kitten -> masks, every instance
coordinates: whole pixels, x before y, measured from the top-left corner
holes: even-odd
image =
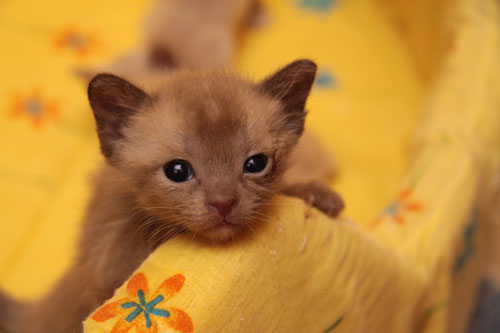
[[[264,15],[259,0],[156,0],[146,17],[142,37],[142,42],[137,49],[119,58],[103,69],[108,72],[117,73],[128,78],[134,78],[140,82],[153,76],[161,76],[165,73],[177,68],[195,70],[224,68],[231,63],[235,49],[238,35],[252,22],[258,21]],[[86,80],[90,80],[97,73],[103,71],[95,68],[78,68],[75,73]]]
[[[258,217],[274,195],[284,192],[304,199],[332,216],[336,216],[344,206],[340,197],[320,183],[303,183],[296,186],[290,183],[283,187],[282,179],[292,150],[303,132],[306,113],[304,107],[315,77],[316,65],[308,60],[299,60],[290,64],[256,85],[221,71],[199,73],[186,71],[177,71],[167,76],[147,92],[123,79],[110,74],[100,74],[90,82],[88,93],[96,121],[101,150],[107,162],[95,179],[94,194],[86,214],[79,246],[79,253],[73,266],[51,292],[37,304],[17,305],[0,296],[0,327],[7,332],[77,332],[82,330],[82,321],[114,292],[159,244],[180,233],[188,233],[217,242],[229,241],[245,231]]]

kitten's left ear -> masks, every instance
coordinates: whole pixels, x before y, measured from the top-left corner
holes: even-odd
[[[283,106],[291,125],[295,127],[294,132],[301,134],[303,129],[305,116],[305,105],[315,78],[317,67],[315,63],[311,60],[303,59],[294,62],[279,70],[259,84],[259,90],[263,93],[276,99],[280,100]]]
[[[137,114],[141,108],[151,102],[151,97],[142,90],[127,81],[112,74],[99,74],[89,83],[88,92],[89,101],[94,113],[102,154],[111,162],[116,142],[124,137],[122,131],[127,124],[132,115]]]

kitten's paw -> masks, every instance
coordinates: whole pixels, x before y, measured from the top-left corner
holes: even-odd
[[[284,194],[301,198],[309,204],[317,208],[326,214],[332,217],[337,217],[345,206],[343,201],[339,194],[332,190],[324,184],[319,182],[310,182],[312,183],[300,184],[288,187],[283,191]]]

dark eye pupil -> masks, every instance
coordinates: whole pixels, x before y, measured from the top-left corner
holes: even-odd
[[[186,161],[178,160],[173,160],[165,165],[163,168],[165,174],[167,178],[175,182],[184,182],[191,179],[193,176],[193,172],[190,166]]]
[[[267,158],[265,155],[261,154],[257,154],[249,158],[245,163],[244,167],[244,171],[250,173],[256,173],[260,172],[264,170],[267,164]]]

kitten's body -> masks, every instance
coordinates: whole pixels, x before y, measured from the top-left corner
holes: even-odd
[[[313,82],[316,68],[312,62],[303,60],[293,63],[257,85],[222,72],[205,73],[175,72],[147,93],[124,80],[111,75],[101,75],[90,82],[89,98],[94,111],[102,151],[107,163],[96,178],[93,197],[84,220],[78,256],[73,267],[44,299],[32,305],[17,305],[0,294],[0,314],[0,328],[8,332],[80,332],[85,317],[113,293],[157,246],[177,233],[186,232],[215,241],[226,241],[235,237],[256,221],[273,195],[283,192],[303,198],[334,217],[343,207],[339,197],[325,186],[314,182],[282,183],[282,177],[288,167],[289,157],[303,130],[305,115],[304,104]],[[184,160],[193,170],[193,176],[178,182],[168,178],[167,168],[172,161]],[[248,167],[248,161],[259,155],[267,156],[264,168],[257,169]]]
[[[94,194],[84,219],[79,244],[78,255],[73,266],[46,297],[37,303],[24,305],[22,311],[12,311],[12,317],[6,320],[5,332],[61,333],[81,331],[81,323],[88,314],[110,297],[113,293],[159,243],[159,238],[150,239],[151,230],[140,226],[147,218],[136,209],[137,205],[125,184],[120,181],[120,176],[110,167],[104,166],[95,179]]]

